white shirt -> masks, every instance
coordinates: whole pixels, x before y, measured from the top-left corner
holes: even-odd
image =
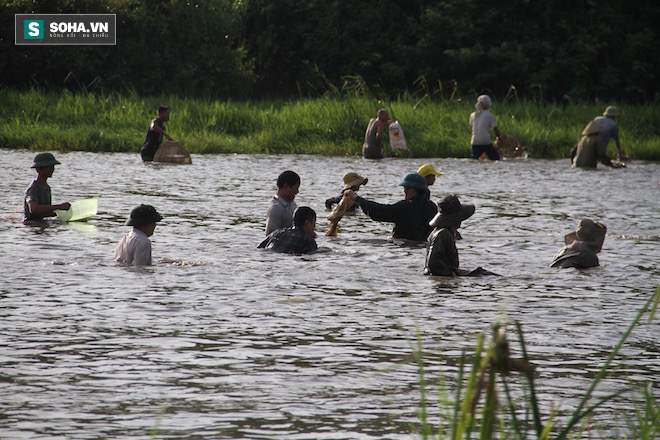
[[[471,145],[488,145],[492,143],[489,134],[489,129],[496,127],[496,119],[494,115],[487,110],[483,110],[477,115],[476,111],[470,115],[469,122],[472,134]]]
[[[151,246],[151,242],[144,232],[134,228],[121,239],[116,248],[114,255],[115,261],[137,266],[146,266],[152,264]]]

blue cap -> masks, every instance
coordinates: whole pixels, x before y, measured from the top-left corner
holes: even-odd
[[[423,176],[417,173],[407,173],[404,177],[399,184],[399,186],[409,187],[425,191],[428,191],[428,188],[426,184],[425,180]]]

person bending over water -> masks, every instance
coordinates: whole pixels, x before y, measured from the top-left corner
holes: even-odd
[[[579,223],[575,231],[570,233],[565,236],[565,245],[555,256],[550,267],[570,268],[568,267],[583,268],[595,267],[599,265],[599,260],[597,254],[601,251],[607,229],[604,224],[588,219],[583,219]]]

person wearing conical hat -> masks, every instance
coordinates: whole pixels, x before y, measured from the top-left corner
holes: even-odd
[[[620,113],[617,108],[613,106],[608,106],[604,112],[603,115],[595,118],[584,128],[581,139],[571,151],[572,166],[582,168],[596,168],[599,161],[609,167],[616,168],[625,166],[619,161],[623,159],[619,136],[619,130],[614,118]],[[618,161],[614,164],[607,155],[607,146],[611,138],[615,139],[616,145],[618,152],[617,157]]]
[[[37,177],[26,190],[24,201],[24,222],[37,221],[42,221],[46,217],[51,217],[56,215],[54,210],[69,210],[71,205],[67,202],[54,205],[52,203],[52,198],[51,189],[47,182],[54,172],[55,166],[60,164],[51,153],[40,153],[35,156],[32,167],[37,171]]]
[[[437,212],[437,207],[434,203],[427,199],[425,193],[429,190],[423,177],[416,173],[407,173],[398,185],[404,188],[404,200],[391,204],[383,204],[367,200],[357,195],[350,189],[345,192],[346,197],[353,201],[373,220],[377,221],[394,223],[392,238],[405,239],[420,242],[426,241],[431,229],[429,222]]]
[[[142,204],[133,208],[125,225],[133,227],[131,231],[122,238],[115,249],[114,257],[115,261],[131,266],[148,266],[152,264],[152,247],[149,237],[153,235],[157,223],[163,218],[153,206]]]
[[[576,230],[568,234],[564,237],[565,245],[555,256],[550,267],[570,268],[568,267],[581,268],[586,268],[598,266],[599,262],[597,254],[601,251],[607,230],[605,224],[588,219],[584,219],[580,221]]]

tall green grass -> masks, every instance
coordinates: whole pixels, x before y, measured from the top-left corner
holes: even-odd
[[[130,95],[59,92],[0,90],[0,148],[25,148],[33,150],[70,150],[139,152],[149,124],[160,104],[170,105],[172,112],[167,131],[193,153],[295,153],[351,156],[360,154],[367,122],[382,107],[388,108],[392,116],[401,122],[409,149],[388,154],[417,157],[468,157],[470,151],[467,119],[473,109],[473,99],[460,99],[449,93],[449,98],[407,95],[394,100],[378,99],[356,83],[342,90],[331,90],[325,97],[283,101],[236,102],[207,99],[186,99],[175,96],[145,97]],[[502,132],[514,135],[527,147],[532,158],[566,158],[570,149],[576,143],[583,128],[593,117],[602,113],[606,104],[562,105],[523,100],[511,94],[501,102],[495,101],[492,108]],[[633,159],[660,160],[660,108],[649,106],[620,106],[622,113],[618,120],[624,150]],[[616,151],[612,142],[609,151],[614,158]]]
[[[465,379],[466,355],[462,355],[456,386],[456,394],[453,399],[447,396],[443,377],[439,378],[439,425],[436,430],[430,424],[426,389],[429,382],[424,366],[425,351],[418,331],[413,357],[419,367],[420,403],[419,416],[422,436],[425,440],[434,438],[455,440],[476,438],[482,440],[498,437],[505,439],[525,439],[529,438],[565,440],[571,438],[600,438],[585,431],[588,418],[597,412],[602,405],[620,395],[636,389],[634,384],[603,397],[594,397],[594,390],[608,374],[613,362],[635,327],[639,324],[646,313],[650,322],[654,318],[660,299],[660,286],[658,286],[638,313],[595,375],[576,407],[564,417],[560,419],[553,409],[547,414],[543,414],[534,383],[535,367],[528,356],[521,326],[516,322],[516,330],[520,346],[520,358],[512,357],[504,328],[499,322],[493,325],[491,342],[486,346],[484,334],[478,338],[469,373]],[[643,399],[635,406],[635,417],[628,420],[629,439],[651,439],[660,436],[660,406],[654,397],[652,390],[653,378],[649,378],[649,382],[639,391]],[[510,383],[517,379],[524,390],[523,397],[513,398]]]

